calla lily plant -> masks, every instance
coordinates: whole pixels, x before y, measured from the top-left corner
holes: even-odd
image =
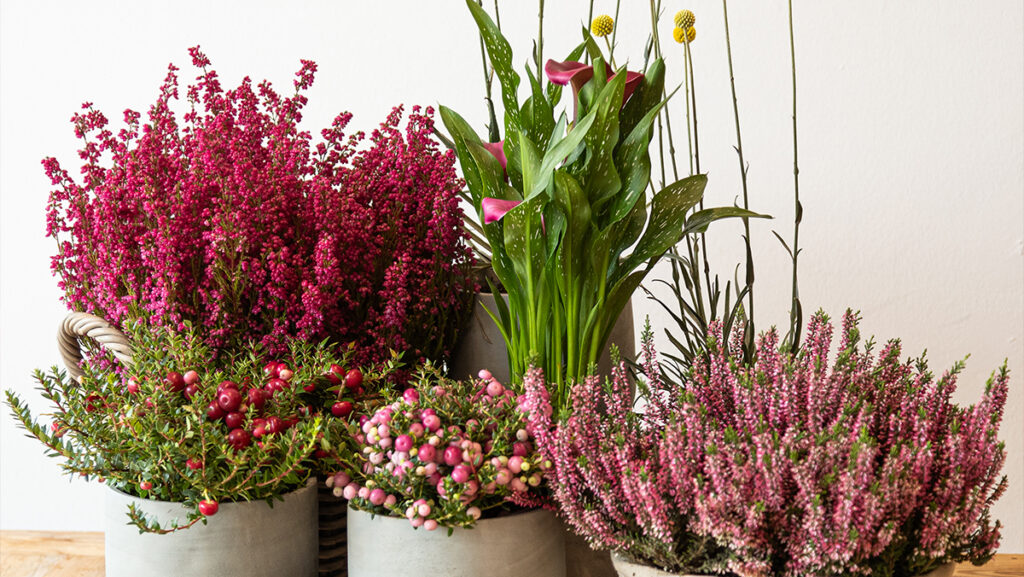
[[[452,138],[475,209],[491,247],[493,271],[508,295],[508,303],[497,297],[497,310],[490,312],[507,343],[512,381],[518,383],[531,365],[545,370],[556,408],[566,407],[570,383],[588,375],[606,346],[610,331],[637,287],[667,250],[688,234],[704,231],[711,222],[724,217],[755,217],[760,215],[734,207],[694,210],[702,198],[707,176],[695,175],[656,189],[648,205],[646,190],[652,186],[649,148],[656,118],[666,103],[663,60],[654,59],[643,73],[608,68],[599,47],[585,30],[585,39],[564,62],[549,61],[545,67],[547,86],[527,67],[530,95],[521,105],[517,98],[521,76],[513,69],[511,47],[488,14],[472,0],[467,0],[502,88],[505,137],[501,143],[485,143],[462,117],[442,105],[441,117]],[[563,86],[572,88],[572,117],[560,109]],[[587,50],[593,65],[578,62]]]

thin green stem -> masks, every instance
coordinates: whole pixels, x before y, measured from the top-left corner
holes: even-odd
[[[536,73],[538,79],[543,78],[543,30],[544,14],[545,0],[539,0],[539,12],[538,35],[536,47]]]
[[[791,322],[789,344],[790,351],[794,353],[799,349],[801,325],[801,315],[798,284],[799,228],[802,218],[802,207],[799,194],[799,178],[797,136],[797,83],[795,53],[795,40],[793,20],[792,0],[788,0],[791,53],[792,83],[793,97],[793,111],[792,115],[793,125],[794,185],[794,202],[795,209],[793,243],[791,248],[793,264],[792,271],[792,297]]]
[[[688,67],[689,57],[689,51],[684,48],[684,92],[686,113],[687,125],[688,149],[688,156],[690,176],[694,175],[693,147],[692,124],[690,102],[690,95],[691,89],[689,81]]]
[[[743,195],[743,208],[749,211],[749,203],[747,173],[747,168],[744,158],[741,135],[740,123],[732,57],[727,5],[727,0],[723,0],[723,9],[730,82],[733,102],[737,144],[736,149],[740,166]],[[749,330],[753,330],[754,312],[754,268],[750,238],[750,226],[748,218],[743,218],[744,236],[747,263],[746,276],[746,284],[748,292],[748,304],[747,317]]]
[[[614,46],[609,40],[607,34],[604,39],[609,52],[609,61],[613,70],[617,69],[617,67],[614,58]]]
[[[695,79],[692,54],[690,50],[690,43],[688,37],[684,43],[690,83],[691,91],[690,95],[693,113],[693,124],[694,161],[696,173],[700,174],[698,117],[697,112]],[[706,284],[709,294],[709,303],[713,295],[707,248],[706,233],[702,232],[700,236],[702,252],[701,256],[703,261]],[[704,207],[703,196],[698,206],[702,211]]]
[[[586,24],[588,27],[592,24],[594,16],[594,0],[590,0],[589,4],[588,17]],[[586,54],[585,62],[590,63],[590,58],[589,51],[584,51],[585,56]]]
[[[614,50],[617,45],[617,32],[619,28],[619,19],[621,0],[616,0],[616,5],[613,23],[613,28],[610,52],[610,59],[612,59],[612,66],[615,68],[613,57]]]

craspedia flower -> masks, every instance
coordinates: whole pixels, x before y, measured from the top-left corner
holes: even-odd
[[[696,32],[694,27],[691,27],[685,30],[680,27],[676,27],[673,32],[673,37],[677,43],[690,43],[694,41],[696,36]]]
[[[608,15],[600,15],[594,19],[591,26],[591,30],[594,35],[598,37],[605,37],[613,31],[614,25],[613,19]]]
[[[685,30],[691,28],[695,23],[695,16],[693,12],[689,10],[682,10],[677,12],[674,18],[675,25],[677,28],[681,28]]]

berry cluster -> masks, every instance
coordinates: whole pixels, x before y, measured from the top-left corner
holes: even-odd
[[[552,465],[537,452],[514,394],[486,371],[481,371],[479,380],[458,382],[445,379],[434,369],[426,366],[414,376],[414,386],[386,397],[384,404],[371,414],[362,415],[350,425],[356,460],[348,470],[337,473],[327,481],[337,496],[346,498],[357,508],[377,513],[407,518],[413,526],[433,530],[440,526],[470,526],[488,510],[505,508],[511,503],[535,505],[541,504],[540,489],[544,473]]]

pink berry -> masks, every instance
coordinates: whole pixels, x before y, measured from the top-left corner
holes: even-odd
[[[508,460],[508,467],[511,472],[515,474],[519,474],[522,470],[523,459],[519,456],[514,456]]]
[[[489,371],[485,369],[481,369],[478,373],[478,375],[479,379],[487,381],[488,380],[492,379],[492,373]]]
[[[487,385],[486,390],[488,396],[493,397],[497,397],[503,394],[504,388],[502,384],[496,380],[493,380]]]
[[[416,509],[416,514],[422,517],[426,517],[430,514],[432,510],[430,506],[424,502],[418,505]]]
[[[441,426],[441,420],[435,415],[431,414],[423,417],[423,426],[428,430],[432,432],[437,431]]]
[[[365,487],[360,487],[357,493],[360,498],[364,499],[368,499],[371,491],[369,488]]]
[[[513,477],[511,472],[507,469],[502,468],[498,471],[496,475],[496,483],[501,486],[504,486],[510,483]]]
[[[438,527],[438,522],[433,519],[426,519],[423,524],[423,528],[428,531],[435,531]]]
[[[406,388],[403,393],[403,400],[408,404],[412,405],[419,401],[419,394],[417,390],[413,388]]]
[[[384,504],[387,507],[393,507],[397,502],[397,498],[393,495],[388,495],[385,499]]]
[[[383,490],[379,488],[376,488],[369,492],[369,499],[372,504],[376,506],[384,505],[383,504],[387,496]]]
[[[418,450],[417,456],[422,462],[429,463],[435,460],[436,454],[436,450],[434,446],[427,444],[423,444]]]
[[[424,519],[421,517],[415,517],[410,521],[412,526],[415,528],[417,528],[424,525]]]
[[[183,374],[183,379],[186,385],[193,385],[199,382],[199,374],[194,370],[190,370]]]
[[[527,443],[517,442],[513,444],[513,455],[523,457],[529,454],[530,447]]]
[[[466,483],[469,479],[472,472],[468,466],[463,464],[458,464],[453,470],[451,474],[451,478],[458,483]]]
[[[477,520],[481,517],[482,511],[477,507],[473,506],[468,508],[466,512],[472,519]]]
[[[446,465],[453,466],[462,462],[462,454],[458,447],[450,446],[445,449],[443,454],[443,458]]]
[[[352,500],[357,496],[359,491],[359,487],[355,483],[351,483],[343,488],[343,497],[348,500]]]
[[[408,435],[403,434],[396,438],[394,445],[396,450],[400,451],[407,452],[412,448],[413,442],[412,438]]]
[[[351,479],[348,474],[342,472],[338,472],[332,477],[334,485],[340,487],[344,487],[351,483]]]

